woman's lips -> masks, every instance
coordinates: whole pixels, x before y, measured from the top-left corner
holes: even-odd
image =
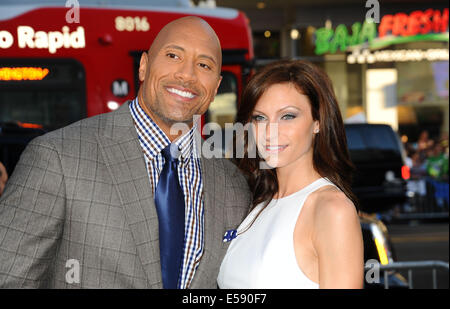
[[[286,149],[287,145],[266,145],[265,147],[265,151],[268,153],[278,153]]]

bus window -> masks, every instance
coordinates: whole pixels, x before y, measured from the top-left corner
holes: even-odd
[[[0,123],[13,123],[21,126],[33,128],[43,128],[47,130],[51,130],[62,127],[86,117],[85,73],[81,63],[71,59],[0,59]]]
[[[237,113],[237,98],[238,94],[237,89],[237,83],[235,75],[229,72],[225,71],[221,73],[222,77],[222,80],[220,85],[216,96],[214,100],[211,104],[205,116],[205,122],[213,122],[219,124],[222,129],[224,129],[226,123],[233,124]]]

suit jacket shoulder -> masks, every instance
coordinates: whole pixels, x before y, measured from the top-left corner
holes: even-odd
[[[0,235],[8,235],[0,245],[0,287],[69,288],[140,288],[161,286],[161,277],[158,263],[159,257],[156,245],[158,240],[157,226],[153,223],[157,215],[152,206],[152,195],[145,189],[148,185],[148,177],[142,155],[127,104],[118,110],[82,120],[34,139],[25,149],[0,199]],[[72,283],[66,279],[67,261],[77,261],[79,265],[79,280]]]
[[[133,125],[131,116],[128,107],[129,102],[125,102],[118,110],[112,112],[101,114],[80,120],[67,126],[50,132],[35,139],[38,139],[34,143],[49,140],[58,142],[63,139],[69,143],[83,141],[92,142],[96,142],[96,136],[100,135],[112,138],[119,137],[120,133],[127,134],[127,132]]]

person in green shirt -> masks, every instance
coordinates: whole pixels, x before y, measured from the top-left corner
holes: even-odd
[[[437,143],[434,147],[432,156],[428,157],[426,164],[426,168],[428,175],[437,180],[442,181],[448,181],[449,166],[448,161],[448,156],[444,152],[441,143]]]

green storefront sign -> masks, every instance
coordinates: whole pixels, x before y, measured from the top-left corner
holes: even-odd
[[[346,25],[338,25],[335,30],[325,27],[317,29],[315,33],[315,54],[320,55],[328,53],[335,53],[339,51],[346,52],[349,47],[366,46],[371,49],[376,49],[385,47],[394,44],[398,44],[417,41],[449,41],[448,24],[448,8],[442,11],[430,9],[425,11],[415,11],[408,15],[404,13],[398,13],[394,15],[384,15],[379,25],[368,19],[362,24],[359,22],[354,23],[349,31]]]

